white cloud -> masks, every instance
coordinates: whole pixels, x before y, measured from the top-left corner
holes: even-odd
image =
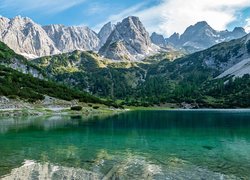
[[[124,10],[117,14],[109,16],[105,21],[99,24],[92,28],[97,32],[101,29],[102,26],[108,22],[116,23],[120,21],[124,18],[128,16],[136,15],[136,11],[137,12],[146,4],[144,3],[140,3],[136,5]]]
[[[246,24],[244,28],[245,28],[246,32],[250,33],[250,18],[246,19]]]
[[[8,9],[9,10],[14,10],[20,13],[28,11],[31,11],[42,10],[43,13],[57,13],[63,11],[79,4],[85,1],[86,0],[1,0],[0,6],[0,10],[4,11],[4,10]]]
[[[93,15],[102,13],[106,13],[104,12],[110,9],[108,8],[112,8],[107,4],[103,4],[95,2],[96,3],[91,3],[87,9],[87,12],[84,13],[87,13],[89,15]]]
[[[226,29],[227,25],[236,20],[239,13],[243,8],[250,7],[250,0],[162,0],[158,5],[142,10],[139,8],[131,8],[122,12],[119,14],[110,17],[107,19],[115,21],[120,20],[125,17],[131,15],[135,15],[139,17],[145,25],[149,32],[156,32],[164,34],[165,36],[169,36],[175,32],[183,33],[186,27],[199,21],[207,21],[211,26],[217,30],[222,30]]]

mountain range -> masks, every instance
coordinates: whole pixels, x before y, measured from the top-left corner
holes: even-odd
[[[53,55],[62,53],[71,52],[75,50],[99,52],[103,57],[114,60],[125,61],[130,60],[128,61],[142,60],[149,56],[156,54],[163,51],[172,51],[173,49],[190,53],[205,49],[222,42],[242,37],[247,34],[244,29],[239,27],[230,32],[231,31],[217,31],[213,29],[205,22],[199,22],[193,26],[188,27],[185,32],[180,36],[177,32],[168,38],[165,38],[161,35],[154,33],[149,38],[149,34],[139,18],[131,16],[127,18],[115,25],[110,22],[104,25],[98,34],[89,28],[84,26],[72,26],[68,27],[60,24],[42,26],[36,23],[29,18],[18,16],[11,19],[3,17],[0,17],[0,41],[5,43],[17,53],[31,59],[39,57]]]
[[[7,44],[0,43],[0,75],[3,81],[3,85],[0,89],[0,95],[12,95],[33,98],[21,91],[23,83],[34,97],[39,99],[46,93],[58,97],[59,95],[46,90],[42,92],[29,82],[24,82],[31,75],[35,84],[46,84],[48,80],[56,83],[53,87],[58,87],[58,82],[85,93],[87,92],[92,95],[106,99],[117,100],[123,105],[143,106],[160,105],[164,103],[170,103],[182,107],[183,103],[192,104],[192,107],[208,107],[221,108],[250,107],[250,34],[246,34],[243,28],[236,28],[232,31],[214,31],[205,21],[189,27],[182,35],[175,34],[167,39],[155,32],[150,36],[146,29],[137,17],[130,16],[115,25],[111,23],[105,24],[98,34],[86,27],[68,27],[61,25],[40,26],[28,18],[17,17],[10,19],[2,17],[0,21],[1,33],[1,40]],[[11,90],[10,86],[17,80],[14,75],[24,78],[18,91]],[[22,55],[27,56],[34,59],[27,60]],[[8,73],[13,71],[12,75],[8,77]],[[19,71],[19,75],[14,71]]]
[[[168,38],[164,38],[162,35],[155,33],[152,34],[151,37],[152,42],[160,46],[161,47],[172,46],[176,48],[181,48],[185,50],[190,53],[195,52],[206,49],[222,42],[227,42],[231,40],[240,38],[246,35],[247,34],[244,29],[245,28],[237,27],[232,31],[224,30],[226,31],[217,31],[212,28],[207,22],[203,21],[202,21],[188,27],[183,34],[174,33],[173,35]]]

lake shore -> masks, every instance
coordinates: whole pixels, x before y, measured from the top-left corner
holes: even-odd
[[[0,116],[25,116],[29,115],[30,116],[35,115],[33,116],[42,115],[87,115],[92,114],[90,115],[107,114],[113,114],[123,112],[127,110],[125,110],[106,106],[102,104],[82,103],[84,102],[74,101],[65,101],[50,97],[46,97],[43,101],[40,101],[33,103],[28,102],[16,99],[10,99],[5,97],[1,97],[0,102]],[[77,106],[81,107],[81,109],[79,110],[71,110],[71,108]]]
[[[98,175],[97,179],[110,179],[111,177],[119,179],[208,179],[248,179],[249,175],[250,125],[250,111],[234,110],[200,110],[166,110],[164,111],[132,111],[115,115],[87,116],[69,115],[45,116],[5,117],[0,120],[0,154],[0,179],[27,179],[37,177],[59,177],[68,177],[72,179],[84,179],[85,174]]]
[[[83,103],[75,100],[73,101],[69,101],[61,100],[47,96],[44,100],[33,103],[28,102],[17,99],[10,99],[6,97],[2,96],[0,99],[0,116],[7,116],[5,117],[14,116],[12,117],[21,116],[30,116],[53,115],[94,115],[111,114],[115,114],[130,111],[143,111],[166,110],[229,110],[233,109],[238,110],[243,108],[196,108],[191,105],[193,104],[189,104],[183,103],[178,105],[178,104],[167,103],[162,105],[145,107],[140,106],[125,106],[124,109],[115,108],[106,106],[102,104]],[[79,106],[83,108],[78,111],[70,109],[75,106]]]

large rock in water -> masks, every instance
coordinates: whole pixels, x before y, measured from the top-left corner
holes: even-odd
[[[126,18],[120,23],[118,23],[113,31],[110,35],[106,42],[100,50],[99,53],[105,57],[108,58],[115,60],[130,60],[132,61],[141,60],[147,56],[152,55],[157,52],[157,51],[159,47],[158,47],[151,42],[149,35],[145,28],[141,22],[138,17],[135,17],[131,16],[127,18]]]
[[[2,17],[0,19],[0,41],[4,42],[5,43],[12,49],[17,53],[25,56],[34,57],[43,56],[53,54],[57,54],[61,52],[55,47],[54,43],[48,36],[44,29],[39,25],[35,23],[30,19],[25,17],[25,18],[18,16],[16,18],[10,19]]]
[[[80,50],[84,51],[89,50],[99,50],[100,42],[100,41],[96,33],[87,27],[81,26],[83,27],[78,26],[80,27],[75,26],[67,27],[63,25],[50,25],[48,26],[44,26],[43,28],[51,39],[52,39],[55,44],[56,47],[62,52],[70,52],[76,50]]]

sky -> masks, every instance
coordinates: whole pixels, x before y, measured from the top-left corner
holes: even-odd
[[[0,0],[0,15],[10,18],[20,15],[25,17],[29,17],[37,23],[42,25],[55,24],[63,24],[68,26],[75,25],[77,26],[82,25],[88,26],[97,32],[106,23],[110,21],[116,23],[128,16],[138,16],[146,27],[150,33],[155,32],[162,34],[166,37],[168,37],[175,32],[183,33],[187,27],[199,21],[207,21],[214,29],[219,30],[232,29],[237,26],[243,27],[250,33],[250,0]]]

